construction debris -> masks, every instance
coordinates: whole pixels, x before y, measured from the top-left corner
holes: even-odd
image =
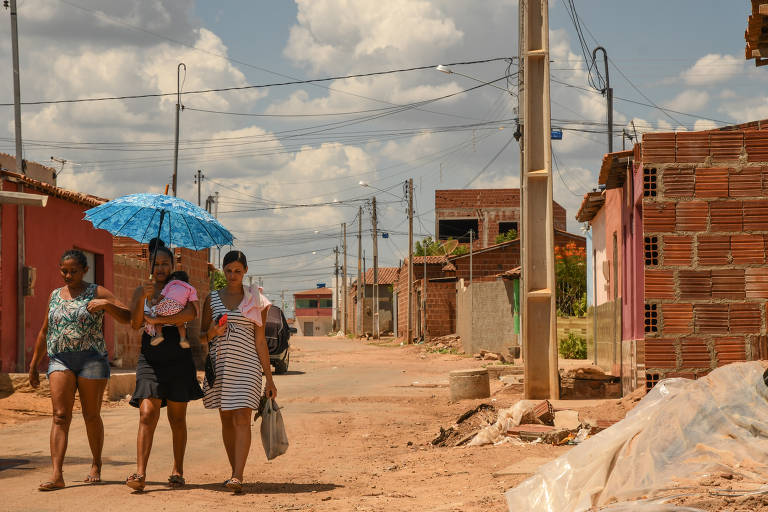
[[[584,441],[561,457],[541,467],[537,473],[506,493],[509,511],[571,512],[600,509],[617,501],[631,506],[631,510],[648,510],[632,500],[670,499],[691,493],[691,483],[716,474],[736,475],[760,491],[768,477],[768,390],[764,379],[765,367],[759,362],[726,364],[698,380],[670,379],[659,382],[623,420]],[[616,503],[610,510],[630,510],[621,503]]]
[[[606,374],[597,367],[585,367],[575,369],[561,370],[560,381],[560,399],[588,399],[619,398],[621,391],[620,378]]]
[[[463,349],[461,341],[461,337],[455,334],[452,334],[433,338],[423,342],[424,348],[434,351],[447,351],[459,353],[463,353]]]
[[[440,434],[431,442],[435,446],[447,447],[463,445],[470,441],[480,429],[490,424],[494,419],[496,410],[494,406],[487,403],[483,403],[472,409],[465,412],[457,419],[455,424],[446,429],[440,427]]]

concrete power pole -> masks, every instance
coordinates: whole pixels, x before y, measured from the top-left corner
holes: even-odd
[[[201,206],[201,187],[202,181],[206,177],[203,175],[201,170],[197,170],[197,172],[195,176],[195,182],[197,186],[198,200],[198,206]]]
[[[336,309],[336,320],[334,328],[337,332],[340,327],[340,309],[339,286],[339,257],[338,259],[339,251],[338,246],[334,247],[335,259],[335,287]]]
[[[593,51],[593,64],[595,63],[597,51],[602,51],[604,59],[605,81],[605,88],[600,91],[602,94],[606,95],[607,103],[608,144],[608,153],[613,153],[613,90],[610,86],[608,62],[607,52],[604,47],[598,46]]]
[[[528,0],[519,4],[519,14],[523,20],[523,43],[520,49],[520,62],[524,67],[524,99],[523,116],[525,124],[521,203],[522,230],[521,235],[522,290],[521,295],[522,337],[524,348],[524,398],[529,399],[559,399],[559,383],[556,339],[553,204],[551,161],[550,88],[548,0]]]
[[[17,338],[17,372],[23,372],[27,371],[25,357],[25,329],[26,319],[24,287],[23,283],[24,277],[25,255],[25,209],[24,205],[17,205],[17,212]],[[20,75],[17,16],[17,5],[16,0],[10,0],[10,19],[11,25],[13,80],[14,96],[15,138],[16,160],[16,173],[26,175],[23,162],[21,120]],[[23,185],[18,185],[17,191],[23,192]]]
[[[175,115],[175,136],[174,157],[174,161],[172,181],[172,191],[174,198],[177,194],[177,171],[178,157],[179,135],[179,121],[181,106],[181,95],[180,97],[181,85],[180,76],[181,68],[183,67],[186,75],[186,67],[184,63],[179,63],[177,67],[177,99]]]
[[[364,276],[361,272],[362,266],[361,260],[362,256],[362,224],[363,212],[362,207],[359,207],[358,216],[358,242],[357,287],[357,291],[356,295],[357,299],[356,318],[356,322],[357,326],[356,331],[356,336],[362,336],[363,330],[363,290],[365,286],[365,280]]]
[[[407,310],[407,322],[406,337],[405,344],[411,344],[413,337],[413,328],[412,324],[413,306],[412,302],[413,292],[413,179],[408,179],[408,207],[409,233],[408,237],[409,241],[408,254],[408,287]]]
[[[347,318],[348,307],[347,300],[347,268],[348,270],[347,261],[347,236],[346,223],[342,223],[343,235],[343,252],[344,256],[343,263],[343,331],[346,336],[348,331]]]
[[[375,195],[372,199],[372,219],[373,255],[373,335],[374,339],[379,339],[380,334],[379,329],[379,304],[378,281],[378,245],[377,241],[378,237],[377,228],[377,213],[376,198]]]

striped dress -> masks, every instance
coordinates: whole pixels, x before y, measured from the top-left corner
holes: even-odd
[[[225,335],[212,339],[209,345],[210,354],[214,362],[216,376],[214,384],[211,388],[206,380],[203,387],[205,408],[212,409],[231,410],[243,408],[258,409],[262,388],[262,366],[255,345],[255,324],[246,318],[237,310],[228,310],[221,300],[217,290],[211,293],[211,308],[214,321],[219,315],[227,314],[228,318],[227,323],[228,327]]]

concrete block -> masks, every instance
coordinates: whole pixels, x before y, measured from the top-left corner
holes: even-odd
[[[486,398],[490,396],[490,384],[488,370],[483,368],[481,369],[459,370],[449,372],[449,381],[451,400]]]
[[[555,428],[562,428],[570,430],[573,430],[579,427],[580,423],[578,413],[578,411],[570,410],[564,410],[562,411],[556,411],[554,414],[554,424]]]
[[[135,372],[131,372],[119,373],[113,372],[110,377],[107,387],[107,398],[111,401],[118,401],[122,399],[127,395],[131,395],[134,391],[135,388],[136,376]]]

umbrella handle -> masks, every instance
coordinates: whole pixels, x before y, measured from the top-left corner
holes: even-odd
[[[159,244],[156,244],[152,252],[151,259],[150,274],[149,279],[152,280],[153,278],[155,263]],[[163,222],[166,211],[162,210],[159,224],[157,236],[157,240],[160,241],[160,236]]]

